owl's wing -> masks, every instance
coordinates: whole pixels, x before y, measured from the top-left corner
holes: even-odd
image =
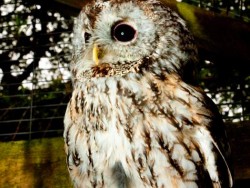
[[[212,118],[211,124],[207,127],[210,132],[211,136],[213,140],[212,141],[215,151],[217,159],[216,162],[217,169],[219,176],[220,182],[213,186],[215,187],[219,186],[225,188],[229,187],[231,188],[233,185],[233,181],[230,167],[231,165],[231,151],[225,130],[225,126],[222,119],[217,107],[209,97],[205,96],[205,103],[209,106],[212,113],[213,113]]]

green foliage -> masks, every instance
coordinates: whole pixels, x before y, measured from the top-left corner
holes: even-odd
[[[190,5],[186,3],[178,3],[177,5],[178,11],[182,17],[186,20],[188,20],[189,27],[193,30],[191,31],[194,32],[198,35],[202,37],[203,35],[204,37],[202,27],[200,26],[196,16],[195,13],[195,7]]]

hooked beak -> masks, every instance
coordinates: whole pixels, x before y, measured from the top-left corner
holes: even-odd
[[[99,52],[100,54],[99,49],[97,45],[98,44],[94,44],[93,51],[93,57],[92,57],[94,62],[95,62],[96,65],[99,65],[99,54],[100,56]]]

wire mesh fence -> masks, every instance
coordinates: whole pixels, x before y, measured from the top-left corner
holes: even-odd
[[[0,69],[0,76],[1,80],[0,91],[0,140],[29,139],[39,137],[43,137],[61,135],[63,127],[62,121],[67,102],[69,98],[71,90],[70,77],[68,67],[70,59],[70,52],[71,48],[70,39],[72,37],[71,30],[73,21],[72,17],[61,16],[58,12],[51,10],[41,1],[5,1],[1,3],[0,46],[0,54],[1,58]]]
[[[10,140],[29,139],[41,137],[61,136],[63,131],[63,118],[68,100],[72,90],[70,80],[69,65],[71,57],[71,49],[72,27],[74,18],[69,15],[64,15],[57,10],[61,7],[52,7],[41,0],[34,1],[10,0],[0,1],[0,110],[0,140],[5,141]],[[228,75],[231,79],[225,81],[220,73],[225,70],[217,64],[201,56],[201,61],[200,82],[202,86],[218,105],[226,121],[244,121],[250,119],[250,93],[249,89],[250,85],[250,77],[248,73],[241,74],[241,69],[234,69],[237,63],[228,68],[231,71],[226,70]]]

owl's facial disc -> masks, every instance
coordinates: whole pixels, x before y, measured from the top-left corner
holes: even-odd
[[[74,50],[74,58],[76,59],[76,63],[72,66],[78,70],[79,74],[85,72],[93,72],[93,70],[102,70],[108,67],[114,72],[115,66],[117,70],[115,74],[121,74],[117,72],[129,72],[135,67],[142,63],[145,58],[151,56],[155,50],[156,45],[155,40],[157,32],[153,19],[149,15],[152,10],[147,7],[140,7],[138,1],[125,1],[118,4],[112,1],[107,1],[98,4],[97,1],[93,1],[84,7],[77,19],[77,23],[74,28],[74,36],[73,40]]]
[[[125,1],[120,4],[119,5],[111,1],[105,1],[105,3],[100,5],[94,3],[86,7],[85,8],[83,14],[87,18],[82,20],[86,22],[86,23],[82,28],[89,33],[91,33],[91,37],[87,34],[82,36],[86,39],[84,52],[85,62],[90,62],[85,67],[90,67],[101,66],[101,64],[110,64],[111,66],[117,64],[129,64],[140,60],[147,56],[151,55],[155,48],[151,46],[155,40],[156,34],[155,25],[151,18],[149,19],[147,14],[144,13],[144,8],[139,6],[135,1]],[[98,51],[98,55],[95,55],[95,61],[93,58],[94,51]],[[94,48],[94,44],[99,47]],[[97,7],[96,10],[91,7]],[[93,19],[92,15],[96,15]]]

